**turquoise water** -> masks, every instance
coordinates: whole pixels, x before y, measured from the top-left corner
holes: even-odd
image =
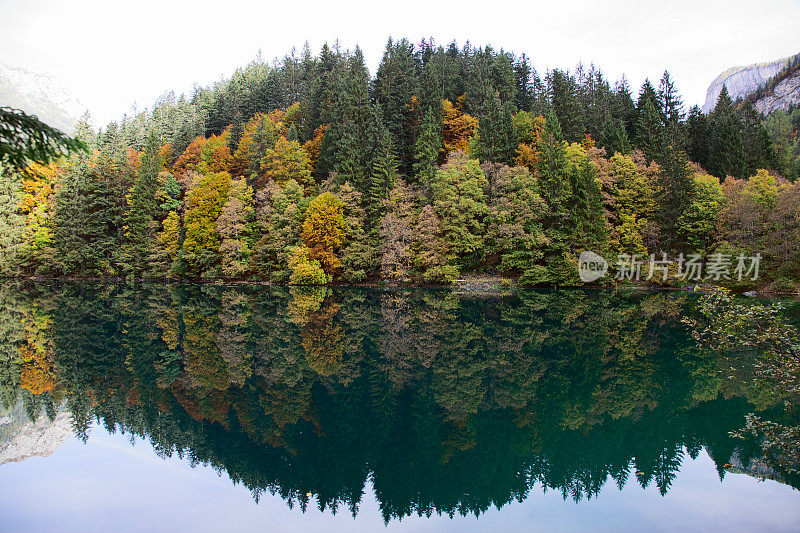
[[[10,411],[0,418],[0,478],[0,528],[4,531],[208,530],[351,531],[398,529],[419,531],[616,530],[751,530],[792,531],[800,529],[799,480],[763,463],[757,444],[729,437],[752,411],[781,422],[789,418],[776,398],[753,382],[752,362],[698,351],[679,318],[692,312],[693,296],[678,293],[617,293],[598,291],[534,291],[503,295],[457,295],[448,290],[296,289],[246,286],[15,284],[0,288],[0,398]]]

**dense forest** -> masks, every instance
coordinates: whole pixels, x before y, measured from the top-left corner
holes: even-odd
[[[385,520],[434,513],[478,513],[526,498],[532,491],[553,490],[574,501],[595,497],[604,486],[651,485],[666,495],[686,458],[708,452],[722,477],[733,463],[742,469],[763,455],[757,441],[736,439],[728,433],[741,427],[746,414],[754,410],[780,422],[794,420],[774,388],[754,380],[753,356],[699,350],[680,321],[696,300],[680,292],[650,294],[642,292],[523,290],[498,298],[462,297],[449,290],[240,286],[158,284],[9,283],[0,288],[0,378],[0,404],[7,407],[21,403],[29,418],[51,417],[64,407],[71,415],[75,434],[85,440],[90,432],[117,431],[149,440],[161,456],[179,455],[209,465],[250,489],[256,498],[268,491],[305,510],[312,496],[319,507],[356,513],[367,483],[371,483]],[[771,474],[798,487],[798,476],[774,470]]]
[[[196,91],[190,98],[167,93],[149,109],[93,132],[86,117],[78,127],[78,135],[91,149],[45,166],[33,164],[24,172],[0,174],[0,275],[210,280],[239,280],[318,284],[336,282],[447,283],[465,274],[477,273],[517,278],[522,285],[580,285],[576,258],[586,249],[610,258],[625,255],[763,256],[759,286],[795,291],[800,274],[800,186],[791,181],[800,173],[799,110],[760,117],[749,100],[734,102],[723,90],[714,111],[705,116],[696,106],[687,111],[668,71],[658,82],[645,81],[636,95],[624,78],[612,85],[595,66],[551,70],[540,76],[527,57],[492,48],[390,40],[374,77],[369,74],[361,51],[325,45],[316,57],[307,48],[270,63],[258,58],[228,79]]]

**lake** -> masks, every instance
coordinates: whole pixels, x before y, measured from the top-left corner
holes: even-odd
[[[793,531],[800,529],[800,479],[763,462],[758,443],[730,437],[750,412],[781,422],[793,419],[772,392],[754,381],[752,359],[699,351],[680,318],[692,312],[697,296],[681,292],[545,291],[460,295],[448,289],[314,288],[254,286],[5,282],[0,297],[0,531],[213,531],[226,530],[315,531],[517,531],[672,530]]]

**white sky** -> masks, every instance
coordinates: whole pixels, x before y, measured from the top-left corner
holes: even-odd
[[[0,0],[0,61],[33,71],[51,73],[91,110],[96,124],[119,118],[137,102],[140,108],[151,105],[155,98],[167,90],[190,93],[194,81],[205,86],[250,61],[260,48],[265,59],[284,55],[293,45],[300,49],[307,39],[316,54],[324,41],[338,38],[345,49],[360,45],[374,75],[388,36],[409,37],[414,43],[424,36],[432,36],[440,43],[471,41],[475,45],[488,44],[530,56],[539,72],[554,67],[574,68],[578,61],[597,64],[612,82],[625,72],[635,91],[646,76],[656,81],[667,67],[688,105],[702,104],[709,81],[728,67],[779,58],[800,52],[800,0],[657,1],[625,0],[577,2],[546,2],[494,0],[445,4],[431,0],[348,2],[276,2],[139,0],[133,3],[110,0]]]

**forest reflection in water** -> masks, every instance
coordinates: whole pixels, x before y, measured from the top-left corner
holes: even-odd
[[[578,502],[597,495],[604,484],[654,486],[666,495],[685,458],[707,450],[722,477],[727,469],[758,471],[759,447],[730,437],[750,411],[763,412],[778,421],[785,415],[776,397],[752,381],[752,362],[699,352],[679,318],[692,310],[693,296],[680,293],[615,293],[608,291],[531,291],[483,297],[426,289],[295,288],[235,285],[119,285],[76,283],[12,283],[0,288],[0,398],[6,407],[22,401],[29,417],[54,416],[60,404],[71,413],[75,434],[85,440],[93,419],[110,431],[122,431],[148,439],[161,456],[179,454],[210,465],[249,488],[257,500],[265,490],[304,510],[313,496],[321,508],[357,510],[366,484],[370,481],[385,521],[409,515],[476,513],[524,499],[537,484]],[[798,487],[797,478],[763,467],[759,472]]]

